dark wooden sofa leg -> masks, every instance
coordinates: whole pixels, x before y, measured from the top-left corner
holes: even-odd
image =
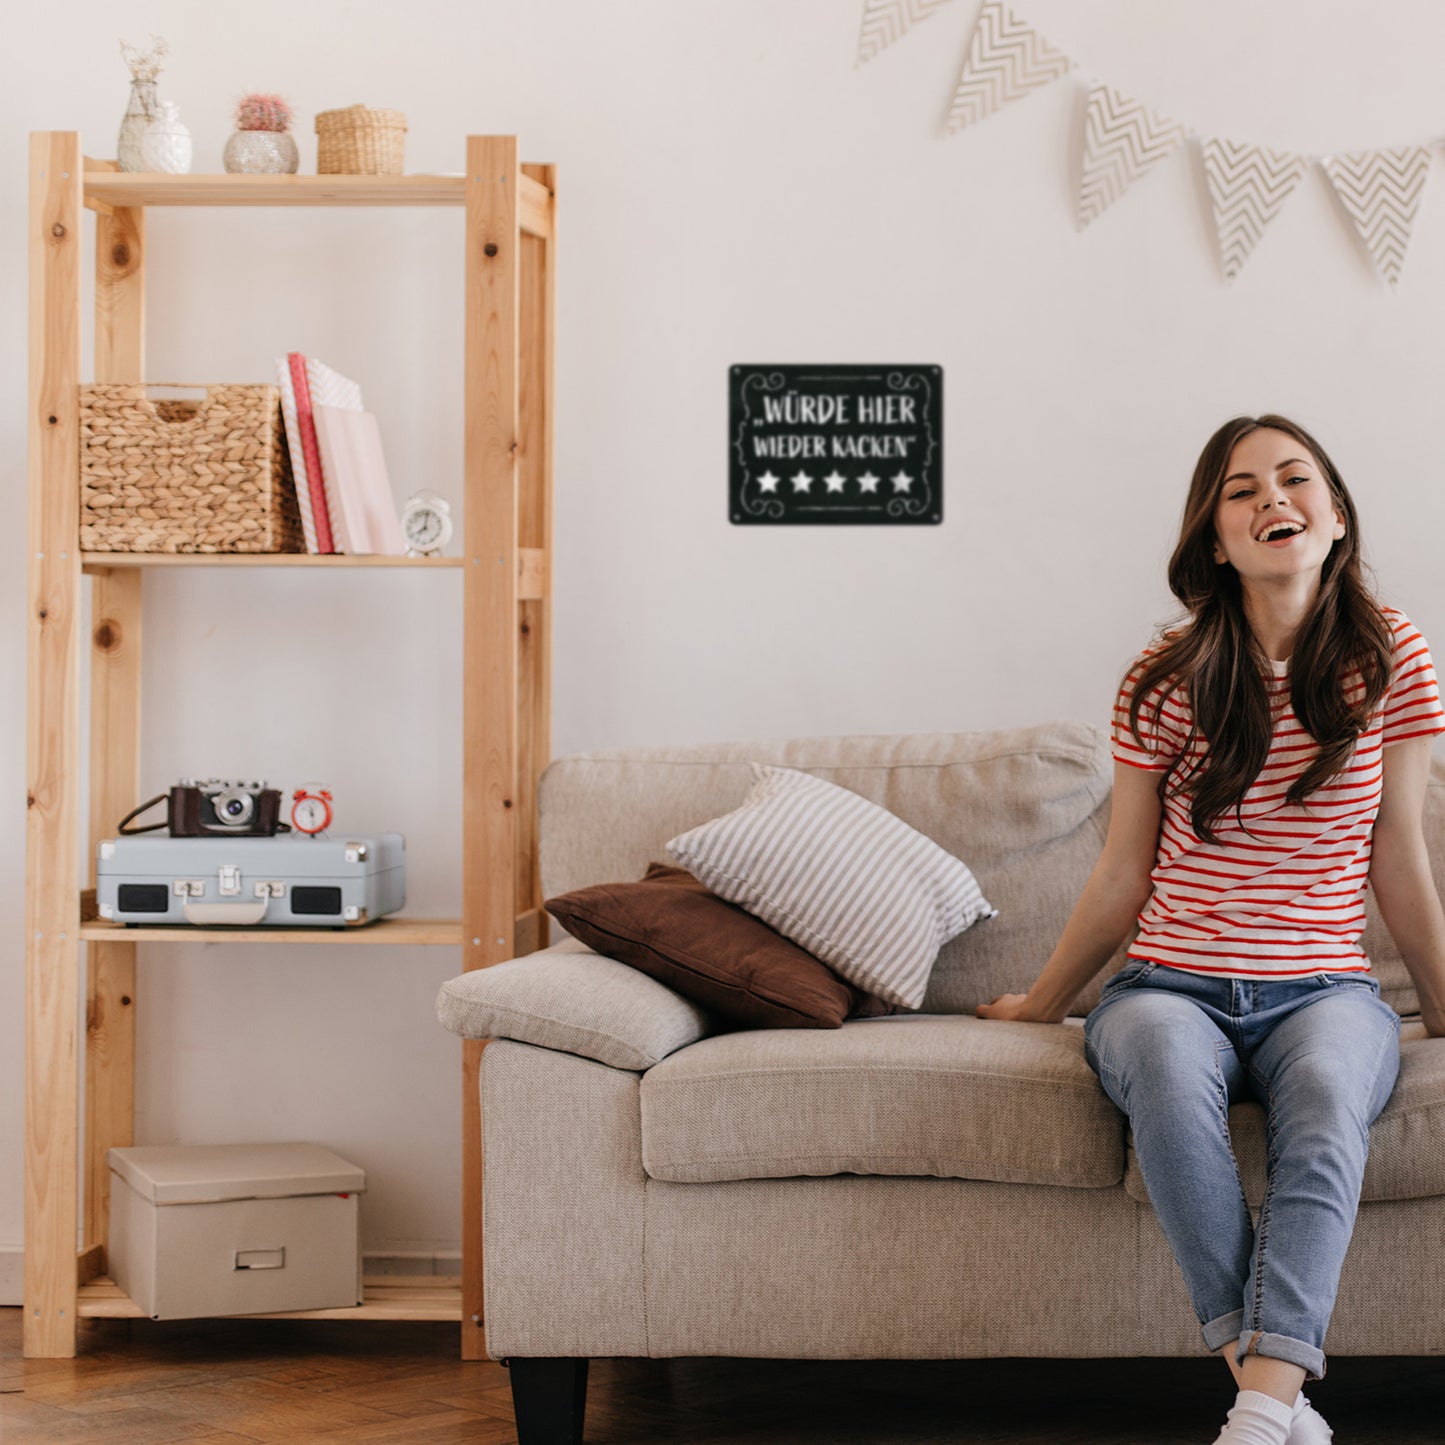
[[[511,1358],[506,1362],[509,1367],[513,1405],[519,1445],[582,1445],[589,1359],[583,1358]]]

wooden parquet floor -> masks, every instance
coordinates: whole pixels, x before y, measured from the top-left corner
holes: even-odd
[[[456,1325],[294,1322],[86,1322],[81,1355],[67,1362],[22,1360],[20,1310],[0,1308],[0,1440],[5,1445],[161,1445],[165,1442],[413,1442],[417,1445],[515,1445],[507,1371],[498,1364],[459,1361]],[[593,1445],[971,1445],[1209,1445],[1234,1395],[1224,1365],[1206,1359],[1122,1361],[805,1362],[709,1360],[599,1360],[591,1365],[586,1440]],[[1335,1445],[1445,1445],[1445,1359],[1339,1359],[1310,1393],[1335,1430]]]

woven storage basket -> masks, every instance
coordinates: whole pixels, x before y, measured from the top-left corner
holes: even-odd
[[[276,386],[243,384],[209,386],[203,401],[149,399],[146,384],[97,385],[80,388],[81,476],[81,547],[83,551],[190,553],[303,552],[305,547]]]
[[[407,128],[405,114],[395,110],[370,110],[359,104],[347,108],[317,113],[314,124],[318,139],[318,174],[402,174],[404,138]]]

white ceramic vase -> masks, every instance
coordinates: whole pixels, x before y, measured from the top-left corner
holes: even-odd
[[[290,132],[239,130],[232,134],[225,147],[223,158],[225,170],[229,173],[282,174],[295,173],[298,169],[299,155],[295,141]]]
[[[174,102],[164,101],[159,104],[157,116],[147,126],[141,145],[141,156],[146,170],[168,174],[189,174],[192,161],[192,140],[188,129],[179,119],[177,106]]]
[[[133,78],[128,107],[121,124],[117,145],[117,158],[119,169],[125,172],[138,172],[145,169],[141,148],[146,129],[159,112],[154,80]]]

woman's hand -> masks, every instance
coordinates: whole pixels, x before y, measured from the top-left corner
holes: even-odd
[[[976,1011],[976,1016],[983,1019],[992,1019],[1039,1022],[1056,1022],[1030,1009],[1028,994],[1004,994],[987,1004],[980,1005]]]

